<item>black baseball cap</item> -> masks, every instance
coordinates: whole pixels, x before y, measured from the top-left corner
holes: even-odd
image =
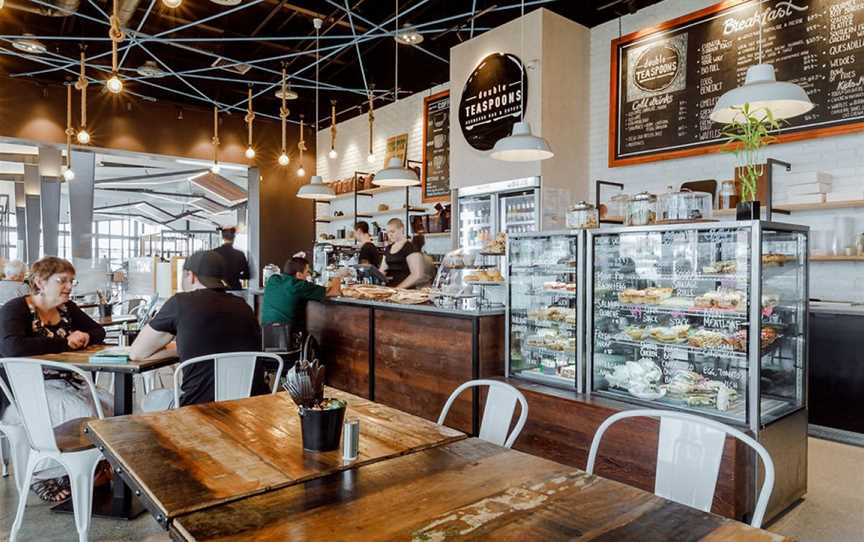
[[[198,280],[205,286],[212,289],[228,289],[228,284],[223,281],[225,265],[224,260],[222,256],[216,252],[211,250],[196,252],[186,259],[182,269],[189,271],[195,274]]]

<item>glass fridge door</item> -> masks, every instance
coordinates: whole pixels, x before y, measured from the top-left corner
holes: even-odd
[[[749,398],[750,352],[747,336],[750,325],[752,227],[698,228],[688,227],[592,233],[593,267],[591,271],[590,334],[591,373],[589,377],[592,392],[637,402],[709,415],[740,425],[750,424]]]
[[[536,190],[529,190],[531,191],[510,194],[500,195],[499,214],[500,231],[505,233],[509,236],[515,234],[533,232],[537,231],[536,200]]]
[[[460,198],[458,211],[459,227],[459,246],[464,249],[481,249],[487,241],[493,238],[493,232],[492,195],[484,195],[486,196],[468,197]]]
[[[509,318],[509,375],[572,388],[577,386],[577,350],[577,342],[583,334],[577,333],[578,305],[577,287],[578,253],[578,235],[568,234],[517,234],[509,240],[508,310]]]

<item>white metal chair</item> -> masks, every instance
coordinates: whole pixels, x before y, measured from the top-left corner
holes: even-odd
[[[466,382],[457,387],[447,400],[438,419],[438,424],[442,426],[453,403],[463,391],[470,388],[487,386],[489,390],[480,427],[479,438],[510,449],[521,432],[526,422],[528,413],[528,404],[523,394],[511,385],[495,380],[480,379]],[[521,406],[520,416],[511,433],[509,431],[517,401]]]
[[[24,478],[23,470],[25,470],[29,448],[27,441],[26,434],[22,425],[12,425],[0,423],[0,439],[4,439],[7,445],[4,451],[2,441],[0,441],[0,462],[2,462],[2,477],[8,477],[8,465],[11,464],[16,488],[19,492],[25,490],[22,486]],[[9,457],[4,456],[7,451]]]
[[[257,359],[269,359],[277,363],[278,367],[275,377],[272,393],[276,393],[279,387],[279,382],[283,369],[283,360],[277,354],[265,352],[230,352],[196,357],[185,361],[179,364],[174,371],[174,408],[178,408],[180,404],[180,377],[183,369],[195,363],[214,362],[214,401],[223,401],[250,397]]]
[[[95,387],[88,373],[69,364],[21,358],[8,358],[0,360],[0,366],[5,367],[11,390],[0,379],[0,388],[18,412],[29,448],[24,469],[15,471],[16,478],[22,478],[19,488],[19,503],[9,539],[15,541],[21,526],[33,473],[40,462],[46,459],[53,459],[63,466],[69,475],[76,528],[80,541],[88,540],[92,506],[93,480],[97,464],[103,458],[102,453],[86,440],[83,434],[86,418],[71,420],[54,429],[51,422],[43,372],[43,368],[76,373],[86,382],[99,419],[104,417]]]
[[[657,467],[655,477],[655,495],[708,512],[711,508],[725,441],[727,435],[737,438],[753,448],[761,458],[765,469],[764,481],[755,506],[751,526],[760,528],[773,489],[775,474],[773,462],[767,450],[753,438],[738,430],[725,424],[706,418],[689,414],[655,409],[639,409],[620,412],[609,417],[601,424],[594,436],[588,458],[586,470],[589,474],[593,473],[600,442],[607,429],[613,424],[626,418],[643,417],[659,418],[660,422]]]

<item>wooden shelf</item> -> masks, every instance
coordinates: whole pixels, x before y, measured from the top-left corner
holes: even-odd
[[[864,200],[850,200],[848,201],[838,201],[834,202],[797,204],[781,203],[774,207],[775,211],[801,212],[845,209],[864,208]],[[724,209],[720,210],[714,209],[713,216],[735,216],[735,209]]]
[[[422,235],[426,238],[446,237],[450,237],[451,236],[451,232],[444,232],[440,233],[423,233]]]
[[[373,195],[386,192],[399,191],[403,191],[405,187],[380,187],[364,190],[359,191],[358,194],[363,195]],[[354,196],[354,191],[340,194],[328,201],[336,201],[353,198]]]
[[[341,216],[320,216],[316,218],[316,222],[327,223],[339,221],[343,221],[352,220],[356,218],[373,218],[381,216],[399,215],[405,213],[405,207],[401,208],[396,208],[385,211],[378,211],[374,212],[353,214],[354,213],[347,213]],[[428,213],[429,210],[424,207],[411,207],[408,212],[411,213]]]
[[[864,256],[827,256],[810,256],[808,261],[815,262],[864,262]]]

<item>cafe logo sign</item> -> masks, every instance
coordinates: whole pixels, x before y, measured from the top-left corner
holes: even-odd
[[[650,104],[655,104],[649,107],[659,106],[664,100],[668,100],[668,94],[686,90],[688,35],[684,33],[665,38],[661,40],[627,49],[625,61],[626,71],[626,94],[627,102],[636,102],[636,109],[643,109]]]
[[[459,110],[459,120],[463,136],[473,148],[483,151],[491,150],[499,139],[510,135],[513,125],[522,118],[527,96],[527,80],[524,68],[519,58],[511,54],[493,53],[484,58],[469,76],[462,93]]]
[[[643,51],[638,58],[634,67],[634,82],[638,88],[647,92],[660,92],[669,87],[675,79],[681,65],[678,53],[674,48],[666,44],[659,44]]]

